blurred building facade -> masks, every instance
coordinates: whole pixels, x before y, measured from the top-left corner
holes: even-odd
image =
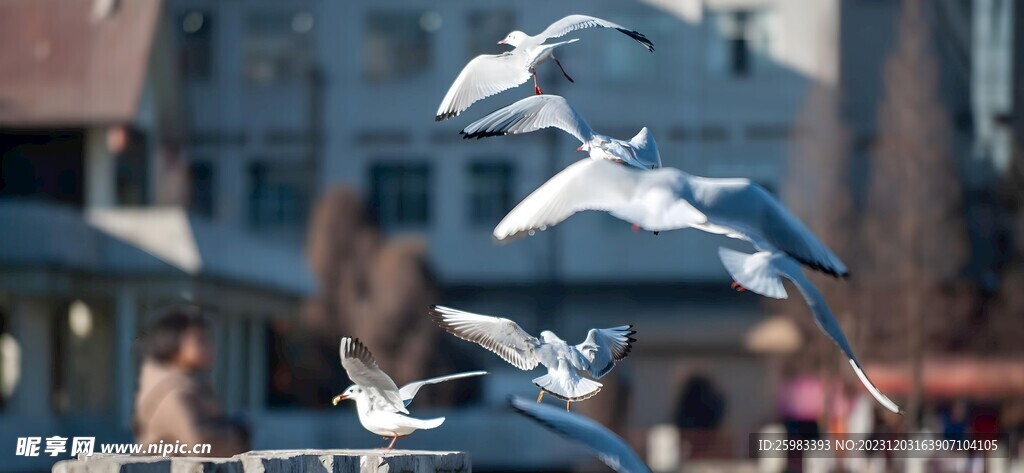
[[[172,304],[195,302],[213,310],[216,341],[221,350],[215,380],[230,410],[250,409],[266,396],[264,336],[270,318],[295,312],[302,298],[312,292],[312,279],[299,254],[271,246],[243,231],[187,215],[181,207],[185,127],[177,70],[173,60],[174,42],[160,2],[9,1],[1,5],[3,53],[0,62],[7,72],[0,81],[0,217],[5,229],[0,238],[0,444],[15,445],[21,436],[94,436],[98,442],[129,441],[138,354],[135,339],[150,319]],[[2,471],[34,471],[48,468],[53,458],[5,456]]]
[[[576,84],[566,83],[550,63],[538,70],[543,90],[565,96],[596,130],[625,139],[647,125],[657,139],[664,164],[698,175],[749,177],[776,193],[783,187],[796,117],[812,84],[841,90],[856,154],[866,155],[876,130],[882,64],[893,40],[899,2],[768,0],[570,0],[548,5],[452,0],[440,2],[386,0],[373,2],[168,0],[162,9],[127,0],[86,2],[57,16],[68,38],[37,41],[21,49],[27,62],[59,59],[66,41],[93,44],[76,30],[115,30],[127,14],[140,14],[138,51],[90,52],[95,78],[72,71],[48,71],[45,76],[77,79],[62,96],[36,76],[0,85],[4,169],[1,220],[20,229],[1,250],[0,306],[5,322],[1,347],[5,427],[34,420],[42,433],[124,437],[133,382],[130,340],[152,312],[189,294],[193,301],[217,308],[222,355],[216,380],[230,407],[253,414],[256,448],[305,448],[376,445],[349,414],[266,409],[265,322],[278,314],[297,314],[300,301],[314,286],[301,263],[309,220],[318,197],[336,185],[359,192],[385,233],[423,238],[446,305],[514,318],[532,333],[548,328],[573,341],[591,327],[635,323],[640,343],[600,396],[579,406],[642,445],[647,428],[676,421],[688,402],[688,386],[707,386],[721,415],[695,427],[725,433],[701,448],[723,455],[744,455],[748,433],[775,419],[776,353],[801,344],[784,323],[768,318],[757,296],[731,293],[715,247],[734,244],[700,232],[632,233],[628,224],[602,214],[583,214],[554,229],[501,246],[490,241],[493,227],[515,203],[564,166],[582,157],[571,138],[556,131],[464,142],[457,132],[474,119],[528,95],[526,86],[477,103],[460,117],[435,124],[434,110],[462,66],[475,55],[503,51],[495,43],[515,28],[534,34],[565,14],[586,12],[646,33],[658,50],[652,55],[616,32],[585,30],[569,35],[584,39],[559,55]],[[1006,127],[1021,94],[1011,92],[1024,63],[1011,46],[1022,29],[1006,12],[1011,1],[940,1],[932,21],[949,32],[942,45],[944,89],[956,123],[965,179],[983,207],[989,189],[1014,156]],[[480,467],[559,465],[561,444],[494,410],[508,394],[532,394],[531,373],[516,372],[480,349],[478,361],[495,373],[486,378],[485,404],[450,418],[444,430],[408,441],[424,448],[447,448],[458,431],[493,433],[460,440]],[[9,108],[10,99],[47,95],[78,114],[45,117],[41,99]],[[79,387],[82,365],[117,367]],[[89,318],[95,338],[83,344],[73,332]],[[110,432],[96,432],[96,418],[118,417]],[[0,442],[10,445],[23,428],[4,427]],[[16,1],[22,8],[0,18],[26,18],[29,2]],[[67,97],[104,97],[95,103],[69,103]],[[39,66],[13,64],[3,70],[40,71]],[[24,174],[24,162],[51,175]],[[133,58],[126,64],[105,64],[103,58]],[[122,72],[117,83],[108,81],[110,70]],[[492,432],[496,418],[509,428]],[[48,188],[69,175],[72,183]]]
[[[672,422],[689,377],[706,373],[725,399],[716,427],[742,434],[771,419],[773,382],[762,357],[746,345],[763,320],[757,298],[733,294],[714,249],[723,241],[698,232],[634,234],[627,224],[604,215],[578,215],[568,224],[508,245],[494,245],[489,231],[516,202],[567,164],[581,158],[571,138],[554,131],[468,142],[457,131],[477,117],[528,95],[525,86],[482,101],[457,118],[435,124],[433,111],[463,65],[477,54],[502,52],[496,42],[513,29],[536,33],[561,16],[579,12],[610,19],[649,36],[658,50],[653,55],[616,32],[587,30],[570,35],[585,39],[559,55],[576,84],[567,84],[553,68],[539,68],[542,89],[566,96],[597,131],[628,138],[647,125],[656,136],[664,163],[703,176],[746,176],[777,192],[782,184],[793,119],[812,80],[835,84],[839,73],[835,52],[821,54],[818,41],[837,41],[839,1],[818,2],[813,6],[791,1],[561,2],[538,9],[527,5],[462,1],[429,4],[418,2],[213,2],[173,0],[167,12],[176,25],[190,128],[191,210],[301,249],[307,221],[317,195],[334,185],[348,186],[361,194],[386,234],[420,236],[428,246],[431,266],[440,280],[445,305],[516,318],[529,331],[552,329],[572,340],[593,326],[636,324],[641,342],[619,374],[625,381],[610,380],[606,400],[624,403],[627,429]],[[494,370],[486,380],[488,404],[499,404],[509,392],[530,392],[529,373],[514,372],[484,352],[478,360]],[[724,436],[724,450],[738,452],[746,438]]]

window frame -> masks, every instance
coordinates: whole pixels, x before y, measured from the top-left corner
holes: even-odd
[[[385,229],[415,229],[420,230],[429,229],[435,216],[433,191],[435,175],[433,164],[430,160],[422,157],[411,157],[399,159],[376,159],[371,161],[366,170],[368,184],[366,201],[380,226]],[[422,189],[402,189],[411,183],[407,179],[422,179],[421,185]],[[395,202],[387,210],[383,208],[385,201],[384,193],[394,193],[389,198]],[[397,182],[383,182],[387,179],[397,179]],[[385,215],[387,211],[395,215]],[[384,188],[385,183],[389,188]]]

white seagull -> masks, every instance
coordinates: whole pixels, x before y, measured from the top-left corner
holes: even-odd
[[[518,204],[495,228],[493,234],[497,241],[532,233],[561,222],[576,212],[587,210],[603,211],[649,231],[663,231],[690,227],[750,242],[758,251],[751,255],[723,248],[719,252],[723,263],[739,290],[748,289],[764,296],[781,299],[788,297],[780,277],[788,278],[804,297],[818,326],[845,354],[860,380],[877,401],[892,412],[900,413],[900,408],[875,388],[864,372],[845,336],[819,291],[804,275],[801,264],[837,277],[848,277],[847,268],[822,242],[779,202],[760,186],[745,179],[724,179],[697,177],[672,168],[643,171],[604,160],[584,159],[571,165],[553,177]]]
[[[576,151],[586,151],[592,159],[604,159],[621,162],[640,169],[654,169],[662,166],[656,143],[645,126],[634,137],[627,141],[621,140],[594,132],[586,122],[570,104],[563,97],[556,95],[535,95],[498,110],[474,122],[460,132],[467,139],[503,135],[527,133],[550,127],[558,128],[572,135],[582,143]]]
[[[336,405],[344,400],[351,399],[356,402],[358,417],[363,427],[373,433],[392,440],[386,448],[391,449],[398,438],[407,436],[416,430],[437,428],[445,421],[444,417],[429,419],[418,419],[407,416],[409,412],[406,408],[422,386],[457,379],[488,374],[486,371],[466,372],[409,383],[399,389],[392,379],[380,369],[369,350],[357,339],[343,337],[340,344],[340,352],[341,362],[353,384],[342,393],[333,398],[332,404]]]
[[[606,20],[586,15],[570,15],[555,22],[537,36],[531,36],[519,31],[513,31],[497,44],[511,45],[514,50],[495,55],[480,55],[470,61],[459,74],[442,101],[436,114],[435,121],[441,121],[459,114],[477,101],[523,84],[533,77],[536,95],[542,92],[536,81],[536,66],[549,58],[554,60],[568,81],[573,81],[553,54],[554,48],[577,41],[577,39],[545,44],[548,39],[561,37],[573,31],[595,27],[616,29],[637,41],[650,51],[654,51],[653,44],[642,34]]]
[[[522,370],[531,370],[542,364],[548,369],[547,374],[534,379],[533,383],[542,389],[538,397],[538,403],[542,398],[545,391],[565,400],[567,411],[571,402],[581,401],[594,396],[601,390],[602,384],[580,375],[580,370],[598,379],[612,370],[616,363],[628,355],[635,340],[631,336],[636,333],[631,325],[604,329],[591,329],[585,341],[577,346],[570,345],[549,331],[542,331],[540,340],[530,335],[512,320],[466,312],[441,306],[433,306],[430,312],[432,318],[445,330],[462,339],[474,342],[495,353],[509,363]]]
[[[514,410],[562,436],[583,445],[592,451],[599,460],[618,473],[650,473],[650,469],[627,444],[624,440],[605,427],[582,415],[566,412],[548,405],[535,403],[519,398],[511,398],[509,401]]]

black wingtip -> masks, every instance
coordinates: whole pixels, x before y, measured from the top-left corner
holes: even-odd
[[[635,40],[644,46],[648,51],[653,53],[655,50],[653,43],[644,35],[636,31],[623,29],[618,29],[619,31]]]
[[[468,133],[463,131],[459,133],[462,134],[464,139],[469,139],[474,138],[479,139],[487,137],[504,136],[508,134],[508,133],[500,131],[480,131]]]
[[[460,112],[452,111],[448,111],[441,114],[436,115],[435,117],[435,121],[438,122],[457,116]]]

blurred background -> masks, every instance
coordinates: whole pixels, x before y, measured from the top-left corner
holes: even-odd
[[[531,334],[549,328],[575,344],[591,328],[634,323],[639,341],[628,359],[607,379],[600,395],[574,407],[619,432],[659,471],[756,471],[747,443],[754,432],[899,432],[925,429],[957,436],[1009,433],[1013,451],[1020,452],[1024,421],[1024,50],[1024,7],[1011,0],[583,0],[539,1],[5,0],[0,3],[0,447],[10,453],[19,436],[97,436],[97,442],[128,441],[140,359],[137,336],[160,311],[180,303],[207,309],[218,354],[212,382],[227,411],[248,420],[255,449],[379,447],[382,441],[359,426],[352,406],[330,407],[330,399],[348,384],[336,354],[339,336],[359,336],[398,383],[467,369],[489,369],[492,375],[425,388],[413,413],[449,417],[443,427],[401,440],[398,447],[468,450],[477,471],[604,470],[585,455],[503,407],[508,394],[535,396],[533,376],[434,327],[425,312],[434,303],[516,319]],[[494,245],[489,232],[510,208],[562,167],[583,157],[572,137],[556,131],[464,142],[457,132],[473,120],[532,93],[524,86],[482,101],[454,119],[435,124],[433,112],[463,65],[475,55],[504,51],[495,43],[515,28],[534,34],[570,12],[597,15],[648,35],[658,50],[653,55],[614,31],[584,30],[558,56],[576,84],[567,83],[551,63],[537,71],[544,92],[564,95],[596,130],[625,139],[647,125],[657,139],[664,164],[703,176],[751,178],[779,197],[847,262],[853,276],[845,282],[814,276],[876,385],[910,411],[903,418],[879,411],[837,350],[818,330],[800,298],[777,302],[733,290],[715,249],[736,244],[701,232],[633,233],[628,224],[603,214],[582,214],[551,230],[504,245]],[[10,457],[0,471],[46,470],[53,458]],[[931,465],[941,472],[965,466]]]

